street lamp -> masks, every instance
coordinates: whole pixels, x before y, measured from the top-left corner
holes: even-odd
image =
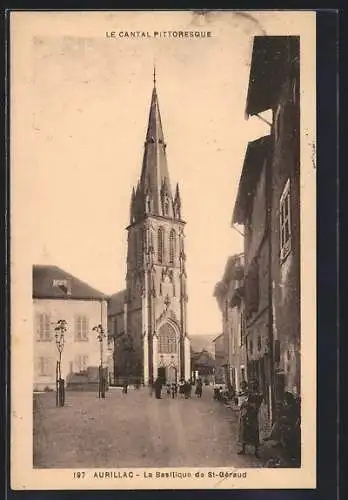
[[[105,386],[106,384],[104,371],[103,364],[103,340],[106,336],[106,335],[103,328],[101,324],[100,324],[92,328],[92,330],[97,333],[97,340],[99,341],[100,345],[100,356],[99,377],[99,398],[105,399]]]
[[[65,336],[67,329],[67,324],[65,320],[58,320],[55,327],[55,340],[58,353],[58,359],[56,367],[56,406],[64,406],[65,400],[65,394],[64,381],[61,375],[61,367],[62,353],[64,348],[64,344]]]

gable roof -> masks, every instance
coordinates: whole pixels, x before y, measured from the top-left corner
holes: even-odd
[[[219,340],[223,337],[224,334],[222,333],[218,335],[213,339],[213,343],[217,342]]]
[[[255,36],[254,39],[246,109],[246,114],[249,116],[257,114],[273,107],[278,101],[282,83],[291,69],[298,71],[300,44],[300,36]]]
[[[234,209],[232,219],[232,224],[245,224],[245,219],[246,219],[251,200],[253,199],[258,181],[262,170],[269,154],[272,142],[272,137],[268,135],[260,138],[254,141],[249,142],[247,147],[241,175]]]
[[[76,277],[56,266],[52,265],[33,265],[33,271],[32,275],[33,279],[32,286],[32,297],[42,299],[86,300],[106,300],[107,296]]]

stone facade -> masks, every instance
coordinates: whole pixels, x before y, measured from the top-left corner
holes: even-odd
[[[181,216],[181,201],[178,184],[173,197],[167,165],[166,148],[163,133],[156,87],[154,86],[151,102],[141,175],[137,188],[132,190],[130,212],[130,223],[127,228],[128,236],[126,287],[124,298],[124,309],[123,332],[118,330],[115,336],[119,339],[116,344],[118,365],[128,365],[128,374],[136,377],[146,384],[160,376],[165,381],[182,378],[189,379],[191,374],[190,359],[190,342],[187,334],[186,315],[188,297],[187,286],[184,222]]]
[[[215,361],[214,376],[214,382],[217,384],[226,383],[225,370],[226,357],[225,346],[224,335],[220,334],[213,340],[214,344],[214,357]]]
[[[244,254],[238,254],[229,258],[227,262],[222,280],[216,285],[214,294],[217,299],[222,315],[222,329],[223,333],[225,358],[224,363],[225,381],[228,386],[233,387],[235,391],[241,390],[241,383],[247,380],[247,367],[244,316],[243,307],[244,283]]]
[[[270,128],[270,134],[248,144],[232,222],[244,225],[245,281],[245,311],[248,364],[248,376],[258,379],[269,409],[269,418],[273,420],[275,400],[282,399],[285,390],[300,395],[300,342],[301,336],[300,309],[300,163],[299,38],[295,37],[255,37],[252,58],[246,114],[256,116],[267,110],[272,110],[273,118]]]

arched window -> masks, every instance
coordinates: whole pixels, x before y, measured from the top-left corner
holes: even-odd
[[[161,327],[159,331],[158,346],[158,352],[162,354],[171,354],[177,352],[177,345],[175,332],[173,328],[170,324],[166,323]]]
[[[170,232],[169,243],[169,260],[171,264],[173,264],[175,259],[176,247],[176,234],[174,229],[173,228]]]
[[[141,265],[143,256],[143,237],[144,232],[143,229],[140,229],[138,234],[137,249],[137,264],[140,265]]]
[[[157,239],[158,239],[157,243],[158,261],[158,262],[162,263],[164,259],[164,232],[163,228],[159,228],[158,231]]]

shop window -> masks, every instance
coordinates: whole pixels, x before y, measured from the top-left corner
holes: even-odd
[[[87,371],[88,363],[88,356],[86,355],[77,355],[75,360],[76,368],[76,372],[78,373]]]

